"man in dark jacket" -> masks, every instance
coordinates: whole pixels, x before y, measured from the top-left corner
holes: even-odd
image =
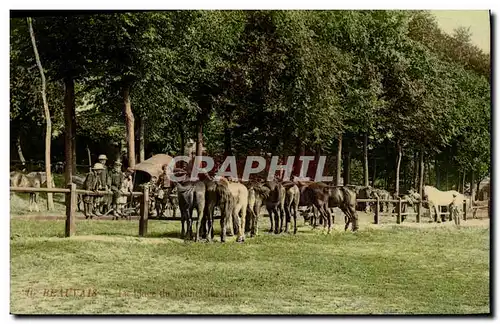
[[[123,180],[123,174],[121,170],[121,166],[122,166],[121,162],[117,160],[114,164],[114,168],[108,173],[107,181],[112,192],[112,202],[111,207],[113,210],[113,216],[118,218],[118,200],[120,196],[120,190],[122,186]]]
[[[108,176],[108,170],[106,165],[107,159],[108,161],[106,154],[102,154],[97,157],[99,162],[103,167],[103,168],[99,175],[100,182],[99,190],[104,191],[108,191],[110,188],[110,179]],[[96,215],[100,216],[108,211],[110,207],[111,201],[109,194],[104,196],[95,198]]]
[[[84,189],[97,192],[101,185],[100,182],[100,174],[104,168],[101,163],[96,163],[92,169],[92,171],[87,174],[84,183]],[[83,195],[84,209],[84,214],[87,219],[92,217],[97,216],[94,212],[94,196],[90,195]]]

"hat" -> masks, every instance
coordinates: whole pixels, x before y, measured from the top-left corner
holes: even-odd
[[[98,156],[98,160],[107,160],[107,158],[105,154],[102,154]]]
[[[116,166],[120,165],[121,167],[122,163],[118,160],[117,159],[114,163],[114,165],[118,165]]]
[[[104,166],[100,163],[95,163],[93,169],[96,170],[103,170],[104,168]]]

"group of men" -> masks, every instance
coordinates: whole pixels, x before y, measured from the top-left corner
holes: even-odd
[[[132,192],[132,179],[131,172],[127,170],[124,175],[121,169],[122,164],[119,160],[115,161],[112,169],[109,171],[106,165],[107,159],[106,155],[102,154],[98,158],[99,163],[95,163],[91,170],[86,176],[83,189],[91,191],[111,191],[111,195],[98,196],[86,195],[83,197],[84,207],[84,213],[86,218],[98,217],[111,212],[114,217],[123,216],[123,210],[126,200],[121,199],[124,190]]]

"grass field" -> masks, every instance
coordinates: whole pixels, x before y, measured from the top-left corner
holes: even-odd
[[[489,313],[489,220],[469,220],[459,229],[450,223],[438,224],[369,225],[369,216],[363,215],[359,233],[343,232],[343,224],[337,223],[332,234],[328,235],[304,225],[302,218],[297,236],[285,234],[273,235],[266,233],[268,219],[262,219],[260,236],[239,244],[232,241],[225,244],[184,242],[178,238],[179,222],[149,221],[149,237],[138,238],[138,221],[76,220],[77,236],[63,239],[64,220],[37,220],[11,215],[11,313],[16,314],[386,314],[456,314]]]

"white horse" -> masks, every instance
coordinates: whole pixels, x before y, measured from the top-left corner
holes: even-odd
[[[241,183],[237,182],[231,182],[226,179],[221,177],[219,181],[220,184],[227,186],[232,195],[234,199],[234,203],[233,207],[231,220],[236,224],[239,231],[237,235],[237,242],[243,242],[245,238],[245,226],[249,195],[247,187]],[[233,226],[230,226],[229,229],[231,232]],[[241,214],[241,220],[239,217]]]
[[[454,190],[446,191],[441,191],[436,188],[432,186],[424,186],[423,191],[423,199],[424,207],[429,207],[431,220],[433,219],[433,209],[436,216],[436,220],[439,224],[441,221],[440,216],[437,212],[440,210],[439,206],[445,206],[449,207],[453,202],[457,209],[460,214],[463,210],[463,201],[468,201],[467,197],[459,192]],[[467,208],[469,205],[467,202]],[[429,206],[424,206],[427,204]]]

